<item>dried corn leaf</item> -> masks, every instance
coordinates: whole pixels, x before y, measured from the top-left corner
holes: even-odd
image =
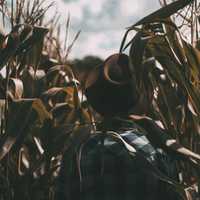
[[[23,142],[25,138],[30,132],[30,128],[33,126],[35,121],[38,120],[41,122],[45,122],[43,121],[51,118],[51,116],[45,108],[41,100],[37,99],[22,99],[15,101],[11,102],[9,109],[8,116],[8,123],[6,129],[6,134],[3,135],[0,139],[0,160],[4,158],[6,154],[10,151],[14,144],[19,148]]]
[[[168,18],[169,17],[174,14],[179,10],[184,8],[186,6],[193,2],[195,0],[176,0],[176,1],[171,3],[164,7],[143,18],[133,25],[133,27],[136,26],[144,24],[146,24],[158,21],[162,19]]]

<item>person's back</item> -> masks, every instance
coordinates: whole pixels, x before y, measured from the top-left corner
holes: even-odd
[[[152,129],[154,125],[146,130],[135,122],[129,118],[129,110],[135,105],[138,100],[135,89],[132,83],[128,66],[128,57],[123,54],[115,54],[107,59],[101,67],[96,69],[91,73],[86,91],[86,95],[89,102],[96,111],[102,115],[104,119],[97,127],[97,131],[93,133],[88,132],[86,140],[70,147],[64,155],[59,178],[57,197],[58,200],[161,200],[178,200],[183,199],[176,191],[176,186],[172,183],[178,182],[178,174],[175,161],[170,157],[152,141],[150,136],[157,136],[163,140],[161,144],[165,143],[168,139],[156,126],[156,131]],[[152,120],[147,120],[148,124],[152,125]]]
[[[126,119],[114,118],[108,124],[108,120],[106,120],[106,126],[102,122],[100,129],[101,131],[94,133],[84,142],[73,148],[65,154],[60,175],[59,194],[59,199],[62,200],[74,199],[79,200],[157,200],[161,199],[179,200],[181,198],[168,183],[161,181],[157,176],[156,178],[155,170],[164,169],[160,171],[167,177],[173,177],[176,173],[176,169],[172,170],[167,170],[175,166],[168,158],[167,156],[157,151],[150,143],[144,133],[139,130],[134,122]],[[166,159],[162,161],[160,156]],[[134,149],[128,149],[132,147]]]

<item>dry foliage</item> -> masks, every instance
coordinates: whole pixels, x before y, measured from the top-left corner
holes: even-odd
[[[4,200],[19,199],[26,200],[30,199],[53,200],[55,189],[57,172],[59,168],[62,153],[71,146],[88,136],[79,132],[79,128],[91,124],[92,118],[81,97],[80,85],[75,79],[73,72],[67,61],[68,56],[80,32],[75,35],[74,40],[68,45],[69,16],[66,25],[66,32],[65,45],[60,45],[59,16],[55,15],[50,21],[45,22],[44,16],[51,4],[45,6],[45,1],[39,0],[11,0],[9,5],[7,1],[0,1],[0,8],[3,25],[9,24],[12,30],[6,35],[0,32],[0,69],[5,70],[5,77],[0,76],[0,112],[1,116],[0,127],[0,199]],[[120,49],[121,52],[130,46],[130,52],[129,56],[132,69],[138,90],[142,92],[139,98],[148,100],[150,94],[154,93],[150,114],[152,118],[161,121],[167,131],[182,144],[195,152],[200,153],[200,148],[199,144],[200,138],[200,53],[199,49],[194,47],[194,39],[198,39],[198,6],[197,1],[185,0],[179,0],[142,19],[127,30]],[[195,182],[199,183],[199,168],[192,170],[187,162],[179,163],[183,181],[177,185],[177,190],[180,185],[191,185],[191,178],[196,177]],[[191,27],[191,42],[186,41],[182,35],[181,29],[186,21]],[[181,27],[178,27],[170,17],[173,13],[177,15],[183,20]],[[133,30],[137,32],[132,40],[126,44],[126,35]],[[192,15],[187,17],[188,9],[193,9]],[[178,11],[188,5],[185,11]],[[84,132],[88,134],[88,129]]]
[[[197,1],[185,0],[174,1],[168,5],[166,1],[163,1],[165,6],[157,11],[145,17],[135,24],[128,28],[121,45],[120,51],[123,51],[130,46],[129,55],[132,71],[138,90],[143,92],[140,95],[140,99],[148,103],[153,91],[153,102],[149,114],[153,118],[162,122],[165,129],[172,137],[177,139],[182,144],[198,154],[200,153],[200,87],[200,50],[194,46],[194,30],[198,29],[196,23],[198,19],[197,5]],[[199,167],[192,168],[187,162],[179,163],[180,174],[183,178],[182,183],[188,185],[195,182],[198,186],[200,180]],[[192,19],[192,23],[186,23],[180,27],[173,21],[174,17],[169,18],[173,13],[176,19],[177,15],[183,20],[188,22]],[[190,42],[184,38],[183,26],[187,26],[190,32],[192,31]],[[135,36],[126,45],[126,38],[130,31],[136,31]],[[187,17],[188,10],[193,13],[191,17]],[[178,11],[186,6],[185,10]],[[198,40],[198,34],[195,39]]]
[[[68,147],[74,130],[81,126],[82,124],[90,121],[90,117],[86,110],[82,107],[81,102],[79,84],[67,62],[67,57],[71,50],[80,32],[79,31],[70,44],[65,40],[65,45],[61,46],[60,40],[58,16],[56,15],[49,21],[45,23],[44,16],[48,9],[52,4],[45,6],[46,2],[41,0],[28,1],[30,0],[12,0],[10,4],[6,1],[1,2],[1,14],[2,20],[6,27],[10,27],[11,31],[6,35],[2,33],[0,39],[0,68],[4,71],[1,76],[0,82],[1,82],[0,92],[1,100],[1,122],[0,145],[0,199],[54,199],[55,184],[55,180],[60,163],[61,155]],[[68,32],[70,20],[70,15],[66,23],[66,39]]]

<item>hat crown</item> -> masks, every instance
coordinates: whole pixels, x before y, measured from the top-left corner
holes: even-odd
[[[131,77],[131,73],[130,73],[128,56],[124,54],[113,54],[115,55],[111,55],[104,63],[104,75],[106,79],[114,84],[124,84],[128,83]]]

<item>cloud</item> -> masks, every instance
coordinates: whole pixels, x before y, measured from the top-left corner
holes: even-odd
[[[97,14],[100,13],[103,9],[103,7],[107,1],[105,0],[92,0],[94,1],[88,0],[82,0],[83,3],[85,7],[89,7],[88,8],[91,12],[92,13],[95,15],[99,15]]]
[[[157,9],[159,6],[158,0],[91,0],[57,0],[55,2],[57,9],[61,16],[61,20],[64,24],[64,19],[66,20],[68,11],[70,12],[71,18],[71,32],[74,33],[81,29],[82,33],[76,43],[70,56],[72,57],[82,57],[89,54],[98,55],[104,58],[108,56],[112,53],[118,51],[123,35],[125,28],[133,24],[138,20],[147,14]]]
[[[111,31],[107,31],[107,32],[103,33],[105,32],[93,33],[93,32],[81,35],[79,39],[79,42],[76,43],[72,52],[70,56],[70,58],[78,57],[82,57],[86,55],[97,55],[103,58],[105,58],[109,56],[111,54],[118,52],[121,39],[123,35],[123,31],[119,32]],[[88,36],[89,34],[89,38]]]
[[[131,17],[136,16],[134,17],[139,18],[146,15],[155,10],[159,7],[159,1],[157,0],[122,0],[124,1],[120,1],[120,6],[122,15],[125,17]]]
[[[124,17],[133,16],[135,12],[136,13],[139,13],[140,10],[142,10],[141,5],[141,3],[135,2],[133,5],[133,0],[124,0],[120,2],[121,13],[122,13]]]
[[[49,9],[47,13],[47,17],[51,18],[53,13],[57,12],[61,17],[61,21],[66,20],[68,15],[68,13],[70,13],[72,17],[75,21],[78,21],[82,19],[83,17],[83,9],[82,5],[80,5],[76,2],[75,1],[71,1],[68,3],[67,3],[62,0],[55,0],[57,1],[50,0],[46,0],[44,4],[44,5],[48,5],[52,3],[53,3],[53,6]]]
[[[74,0],[75,1],[71,0],[72,1],[66,0],[62,1],[62,0],[57,1],[63,4],[64,2],[66,8],[69,10],[73,18],[78,18],[80,19],[83,15],[84,9],[86,8],[94,15],[96,15],[102,11],[103,7],[103,6],[106,2],[106,0]]]

